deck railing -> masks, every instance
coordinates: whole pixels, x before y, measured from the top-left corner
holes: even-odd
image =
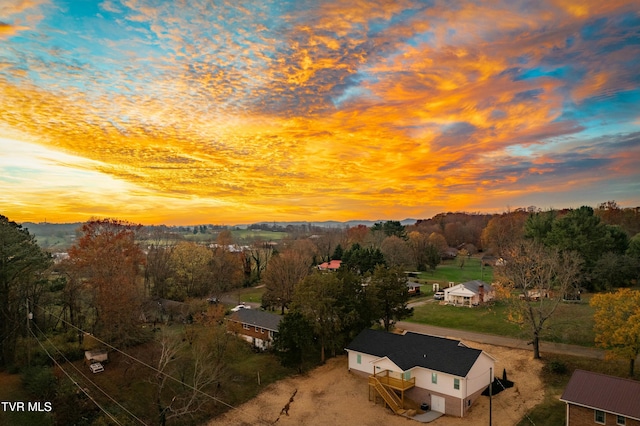
[[[415,377],[408,379],[393,377],[389,373],[391,372],[388,370],[384,370],[384,371],[374,374],[374,377],[380,381],[381,383],[394,389],[403,391],[415,387]]]

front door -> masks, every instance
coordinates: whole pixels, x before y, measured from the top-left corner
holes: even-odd
[[[431,395],[431,410],[436,412],[445,413],[445,398],[443,397],[438,396],[434,395]]]

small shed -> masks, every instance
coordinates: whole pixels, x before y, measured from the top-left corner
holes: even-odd
[[[98,362],[100,363],[104,363],[108,362],[108,351],[103,349],[99,350],[85,351],[85,363],[90,364]]]

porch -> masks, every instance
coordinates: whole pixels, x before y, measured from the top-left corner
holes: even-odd
[[[369,400],[376,402],[380,396],[385,404],[397,414],[404,415],[407,411],[405,404],[405,391],[415,386],[415,378],[405,378],[404,374],[395,373],[398,377],[394,377],[394,373],[389,370],[385,370],[369,376]]]

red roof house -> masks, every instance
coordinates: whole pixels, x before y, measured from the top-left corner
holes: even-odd
[[[340,266],[342,262],[341,260],[332,260],[328,262],[325,262],[317,266],[318,269],[322,271],[335,271],[340,268]]]

